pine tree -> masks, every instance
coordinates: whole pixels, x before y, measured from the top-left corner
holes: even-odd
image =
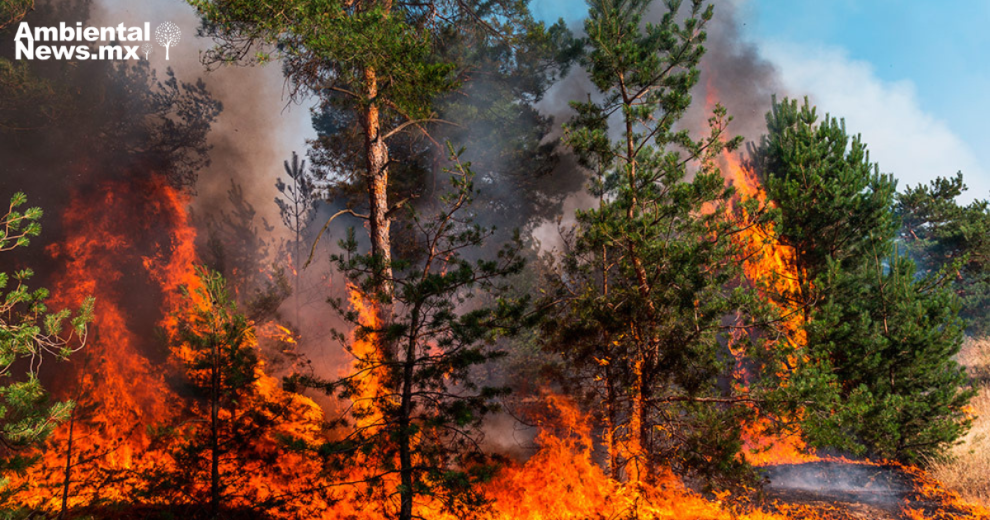
[[[152,448],[158,464],[145,474],[140,494],[153,503],[165,503],[174,508],[208,503],[210,518],[220,518],[223,511],[246,509],[258,513],[277,507],[289,512],[304,506],[299,496],[293,496],[284,490],[281,496],[270,494],[271,490],[257,487],[255,482],[300,480],[299,487],[305,488],[310,500],[319,497],[322,490],[319,481],[311,481],[319,471],[291,456],[288,444],[299,440],[291,432],[317,426],[307,405],[294,400],[292,395],[278,389],[274,380],[264,374],[253,321],[237,310],[221,274],[199,267],[194,287],[182,287],[187,307],[176,315],[177,327],[172,336],[172,351],[184,370],[186,389],[194,398],[180,423],[158,425],[155,429],[155,443]],[[271,465],[277,459],[287,466]]]
[[[226,292],[223,279],[215,273],[199,272],[203,287],[196,289],[195,297],[187,290],[185,297],[199,300],[191,317],[181,323],[180,337],[181,347],[187,354],[183,356],[193,384],[206,402],[209,412],[209,425],[207,429],[210,479],[210,505],[213,518],[218,518],[222,491],[227,485],[221,485],[220,458],[230,448],[221,436],[240,434],[237,427],[225,427],[221,423],[221,408],[228,412],[225,416],[229,421],[238,419],[237,406],[256,378],[259,359],[255,349],[253,331],[246,317],[237,313]]]
[[[873,265],[864,264],[853,270],[833,269],[817,283],[827,287],[822,303],[813,310],[808,328],[809,352],[813,358],[824,359],[835,378],[841,402],[826,420],[833,423],[846,447],[885,459],[896,459],[916,463],[930,456],[939,455],[967,430],[970,420],[964,408],[975,393],[969,387],[965,370],[953,360],[963,341],[963,329],[958,298],[930,278],[917,278],[913,261],[902,256],[895,250],[890,256]]]
[[[59,424],[67,419],[74,405],[71,401],[52,402],[39,381],[38,373],[42,360],[49,358],[64,359],[85,345],[87,334],[86,324],[91,320],[94,301],[87,298],[74,315],[68,310],[50,312],[45,302],[50,293],[44,288],[30,290],[26,284],[33,274],[32,269],[24,268],[11,273],[0,272],[0,447],[0,483],[6,488],[8,472],[23,470],[34,459],[23,455],[24,450],[44,440]],[[20,209],[28,200],[23,193],[16,193],[4,214],[0,214],[0,254],[30,245],[31,238],[40,235],[42,210],[36,207]],[[3,489],[5,495],[13,490]]]
[[[333,393],[354,403],[349,414],[351,428],[344,438],[321,447],[320,453],[343,454],[349,467],[356,461],[368,469],[369,493],[399,498],[397,508],[388,511],[401,520],[423,517],[424,512],[416,510],[417,497],[429,498],[429,507],[463,515],[486,502],[478,485],[492,477],[495,468],[492,457],[480,449],[482,419],[498,409],[497,399],[507,393],[507,388],[486,385],[478,370],[505,353],[494,347],[494,341],[524,326],[527,299],[510,298],[509,278],[522,270],[518,238],[493,256],[479,255],[493,231],[473,222],[470,207],[474,192],[470,164],[461,164],[452,154],[451,191],[442,197],[433,214],[415,213],[410,219],[420,252],[413,261],[396,263],[396,319],[390,324],[382,324],[357,313],[347,301],[336,299],[332,303],[355,328],[355,341],[343,334],[337,336],[356,359],[354,374],[332,382],[300,377],[296,382]],[[348,277],[356,295],[366,297],[375,290],[373,255],[359,255],[352,230],[348,239],[339,243],[345,254],[334,256],[338,269]],[[356,346],[373,343],[375,335],[387,335],[399,347],[395,357],[386,360]]]
[[[590,101],[571,102],[578,114],[567,127],[566,141],[595,176],[591,191],[598,199],[598,207],[577,213],[578,227],[571,247],[559,262],[550,299],[564,301],[544,326],[546,345],[574,364],[575,375],[588,374],[602,404],[611,473],[637,483],[653,481],[661,465],[680,473],[716,478],[743,470],[736,456],[740,446],[740,429],[750,411],[743,397],[723,383],[731,378],[734,359],[724,347],[729,335],[722,319],[731,313],[749,313],[754,294],[734,285],[741,273],[737,262],[742,252],[732,237],[738,230],[727,209],[734,191],[725,188],[715,160],[723,150],[736,148],[741,139],[726,139],[727,112],[717,106],[710,121],[710,133],[694,141],[687,131],[674,128],[691,102],[689,91],[698,80],[706,25],[714,10],[698,0],[681,14],[681,2],[667,2],[668,10],[657,24],[642,22],[650,1],[603,0],[593,2],[586,25],[586,68],[599,93]],[[610,140],[610,120],[617,120],[618,141]]]
[[[767,116],[768,133],[761,143],[759,162],[770,198],[777,202],[781,213],[778,231],[781,242],[792,247],[796,252],[804,289],[827,270],[829,261],[839,262],[841,268],[851,267],[871,256],[875,246],[891,239],[898,226],[890,208],[897,184],[891,175],[879,173],[878,167],[870,163],[866,146],[858,136],[851,138],[847,135],[844,122],[827,116],[819,125],[816,109],[805,102],[800,108],[796,100],[785,100],[779,103],[774,99],[771,111]]]
[[[303,236],[305,230],[314,217],[315,207],[315,185],[310,175],[307,171],[305,161],[300,162],[297,154],[293,151],[291,164],[287,159],[284,163],[284,168],[288,177],[288,183],[284,182],[279,178],[276,183],[276,188],[286,199],[275,198],[283,224],[292,234],[292,252],[291,267],[293,272],[294,284],[293,290],[294,294],[295,322],[297,327],[301,326],[300,319],[300,298],[301,294],[300,273],[302,266]]]
[[[769,132],[761,144],[759,159],[768,194],[780,211],[776,228],[781,242],[795,248],[801,295],[780,295],[786,304],[799,308],[805,315],[807,342],[794,357],[803,360],[794,370],[793,386],[818,404],[802,409],[808,427],[804,430],[814,444],[839,447],[883,457],[915,461],[943,450],[965,430],[967,421],[962,409],[971,397],[963,371],[952,358],[962,344],[958,301],[932,277],[917,277],[913,263],[899,254],[893,245],[898,225],[894,212],[895,180],[870,161],[866,146],[858,136],[849,139],[842,121],[827,116],[819,123],[814,107],[785,99],[775,103],[767,118]]]
[[[0,7],[0,29],[17,21],[24,17],[34,6],[34,0],[11,0],[3,3]]]
[[[510,41],[484,31],[472,30],[474,22],[452,20],[437,38],[435,51],[443,60],[457,64],[457,76],[465,81],[454,91],[441,94],[432,102],[438,118],[450,123],[430,125],[428,139],[418,133],[398,133],[389,140],[390,155],[396,159],[390,165],[390,198],[416,204],[444,191],[444,150],[437,150],[437,143],[448,142],[465,146],[482,189],[475,207],[485,218],[502,223],[501,230],[506,233],[556,216],[566,195],[579,189],[580,176],[564,168],[554,169],[560,159],[555,152],[560,140],[551,138],[552,118],[541,114],[535,106],[554,82],[568,69],[576,50],[569,32],[561,23],[545,28],[522,10],[516,15],[520,26],[532,28]],[[318,137],[310,143],[313,172],[329,181],[337,205],[346,200],[349,206],[363,207],[361,179],[348,172],[361,172],[363,142],[358,117],[336,96],[324,96],[319,112],[314,113],[313,124]],[[403,256],[403,225],[394,228],[395,256]]]
[[[901,220],[902,226],[899,237],[924,273],[931,275],[940,274],[962,301],[962,315],[967,321],[967,330],[974,335],[987,335],[990,331],[990,320],[985,311],[990,301],[990,204],[985,200],[976,200],[965,206],[959,204],[956,199],[967,189],[959,172],[955,178],[938,178],[929,184],[907,189],[897,195],[896,211]]]
[[[511,45],[527,32],[543,33],[546,28],[525,16],[525,3],[516,0],[397,2],[392,0],[322,1],[283,0],[261,4],[248,0],[222,1],[210,0],[189,0],[204,19],[204,32],[220,42],[205,58],[214,65],[246,60],[260,45],[262,54],[273,49],[284,62],[287,74],[297,93],[315,93],[355,114],[363,142],[360,170],[341,172],[359,177],[367,195],[367,215],[350,209],[338,214],[351,214],[367,221],[372,254],[378,260],[374,267],[377,289],[372,296],[382,321],[392,319],[393,275],[392,218],[407,199],[394,200],[390,168],[394,162],[389,152],[389,140],[403,132],[412,131],[425,134],[431,125],[445,123],[436,117],[434,102],[438,96],[451,92],[465,79],[457,74],[457,64],[433,51],[442,44],[443,36],[471,30]],[[394,355],[394,345],[378,345],[385,357]]]

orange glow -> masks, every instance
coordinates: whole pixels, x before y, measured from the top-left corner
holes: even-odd
[[[93,192],[76,194],[63,215],[66,241],[48,250],[63,267],[52,291],[57,306],[75,306],[88,294],[96,297],[90,344],[73,358],[73,365],[53,387],[59,397],[78,401],[71,423],[56,430],[41,461],[15,483],[25,486],[14,498],[16,503],[43,510],[59,511],[68,480],[67,506],[74,507],[103,502],[134,503],[142,472],[173,466],[168,454],[155,448],[147,427],[179,423],[183,415],[196,412],[197,404],[181,397],[165,379],[189,353],[182,344],[163,351],[166,340],[172,346],[180,315],[207,303],[195,297],[191,303],[180,295],[179,287],[184,285],[192,292],[201,284],[196,275],[195,231],[186,212],[187,198],[160,179],[103,184]],[[283,408],[269,435],[252,448],[255,453],[242,455],[257,465],[236,469],[254,476],[238,496],[262,499],[299,493],[316,480],[320,469],[299,455],[284,452],[282,463],[265,468],[262,462],[278,449],[277,435],[288,435],[311,443],[317,441],[323,424],[323,412],[308,398],[284,392],[277,381],[261,371],[255,384],[256,395],[282,403]],[[328,504],[312,498],[306,501],[310,507],[324,509]],[[165,332],[164,338],[153,334],[155,325]],[[153,504],[165,498],[149,497],[146,503]],[[235,498],[228,505],[239,506]]]
[[[802,291],[794,248],[778,242],[772,223],[758,223],[755,215],[750,215],[745,206],[755,202],[757,214],[773,206],[755,172],[743,164],[739,155],[726,151],[719,157],[719,166],[726,185],[735,188],[735,195],[730,208],[741,229],[735,237],[742,251],[742,265],[745,278],[759,293],[777,309],[780,317],[779,327],[782,334],[767,344],[767,348],[784,348],[797,353],[806,343],[805,317],[800,304]],[[810,452],[798,434],[786,435],[771,434],[768,430],[772,425],[769,418],[761,417],[745,429],[743,456],[753,465],[786,464],[816,461],[818,457]],[[748,376],[743,367],[742,353],[732,350],[738,361],[735,376],[737,386],[744,390],[748,385]],[[789,373],[798,361],[795,355],[789,356],[784,366],[772,367],[785,384]],[[710,73],[706,96],[706,106],[710,112],[717,103],[717,93],[712,84]]]
[[[376,342],[376,333],[370,332],[361,336],[356,329],[352,335],[350,351],[355,359],[354,366],[344,370],[341,376],[353,374],[358,380],[358,394],[355,398],[353,404],[358,419],[357,427],[361,429],[368,428],[374,429],[381,423],[382,417],[373,405],[374,399],[378,397],[382,391],[381,385],[382,377],[381,357]],[[373,332],[379,327],[378,313],[373,304],[354,286],[348,284],[349,300],[358,316],[360,325]]]
[[[126,483],[110,486],[103,485],[111,473],[147,468],[140,455],[150,443],[145,426],[171,419],[168,403],[177,398],[165,383],[162,372],[155,369],[139,347],[148,340],[132,332],[129,302],[141,300],[125,292],[129,276],[136,270],[158,269],[156,262],[170,261],[175,251],[182,255],[183,246],[166,235],[154,244],[160,253],[154,258],[143,258],[135,246],[135,232],[147,237],[163,234],[157,223],[180,230],[176,237],[179,241],[186,225],[184,206],[174,197],[160,196],[169,190],[163,182],[152,182],[105,186],[93,193],[75,196],[62,217],[68,240],[49,249],[64,267],[52,290],[59,306],[75,306],[87,295],[96,296],[92,341],[75,359],[70,377],[65,377],[54,387],[62,397],[76,400],[79,404],[73,415],[72,436],[66,426],[58,429],[51,440],[48,455],[26,475],[27,488],[16,500],[31,507],[54,509],[61,506],[67,456],[71,460],[68,505],[72,506],[96,500],[125,500],[133,488]],[[148,294],[145,300],[153,300],[155,296]]]
[[[709,500],[686,488],[670,471],[657,471],[657,484],[630,485],[612,480],[592,458],[591,420],[577,409],[574,403],[563,397],[550,394],[545,396],[551,418],[543,423],[537,441],[540,450],[522,465],[505,469],[489,489],[495,502],[493,519],[576,520],[595,518],[638,518],[644,520],[676,520],[711,519],[767,520],[786,518],[761,511],[737,511],[720,500]]]
[[[23,486],[13,501],[48,513],[60,510],[67,479],[69,507],[115,503],[163,506],[175,497],[139,496],[142,472],[177,469],[172,453],[156,445],[147,427],[179,424],[192,437],[202,425],[189,419],[203,416],[205,405],[175,389],[174,376],[196,377],[180,363],[193,355],[189,346],[176,341],[180,319],[212,304],[202,299],[181,297],[180,286],[194,294],[201,282],[196,275],[195,233],[186,210],[188,199],[160,179],[105,184],[93,192],[77,194],[63,216],[66,240],[50,250],[63,269],[53,287],[54,307],[77,305],[88,294],[97,298],[90,345],[79,353],[55,389],[61,397],[79,401],[72,424],[58,428],[40,462],[12,483]],[[595,459],[593,420],[566,397],[548,393],[541,396],[542,409],[528,417],[539,424],[535,453],[523,462],[509,463],[482,487],[491,504],[465,515],[444,513],[439,499],[418,496],[414,513],[430,520],[573,520],[619,518],[647,520],[768,520],[790,518],[827,519],[828,514],[801,506],[749,504],[744,498],[723,494],[707,498],[691,490],[666,468],[656,468],[656,483],[628,484],[611,479]],[[395,472],[381,477],[373,494],[360,482],[376,475],[383,463],[358,450],[349,455],[344,469],[328,476],[313,454],[286,450],[280,440],[291,437],[309,446],[348,435],[354,428],[374,431],[383,419],[372,403],[386,391],[375,335],[352,335],[349,349],[356,361],[339,375],[359,377],[358,393],[351,404],[358,413],[357,423],[328,432],[322,410],[307,397],[289,393],[260,364],[248,398],[239,406],[259,408],[261,402],[278,403],[254,419],[269,425],[259,440],[223,463],[224,474],[235,473],[245,479],[225,506],[248,508],[262,501],[284,498],[291,505],[269,511],[271,518],[319,518],[329,520],[390,520],[397,507]],[[755,286],[779,292],[798,294],[793,251],[773,240],[773,230],[752,226],[740,237],[748,247],[760,252],[744,261],[746,276]],[[909,518],[985,518],[988,512],[964,504],[916,468],[902,468],[915,480],[919,499],[903,506]],[[818,461],[797,438],[775,438],[764,434],[768,423],[761,421],[747,433],[745,457],[756,465]],[[769,204],[756,178],[728,154],[723,172],[741,195]],[[380,325],[375,307],[356,287],[349,287],[350,302],[364,328],[375,329]],[[289,345],[298,339],[291,330],[274,322],[257,326],[246,343],[257,349],[255,334]],[[785,340],[796,346],[804,343],[802,316],[783,305]],[[916,504],[927,500],[953,512],[933,516]],[[208,484],[204,481],[189,491],[202,497]],[[221,419],[230,420],[232,412],[223,410]]]

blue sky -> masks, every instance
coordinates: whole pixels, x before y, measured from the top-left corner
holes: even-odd
[[[985,0],[955,0],[948,2],[890,0],[717,0],[715,6],[724,1],[736,3],[743,36],[758,47],[764,57],[775,64],[790,95],[809,95],[821,110],[846,118],[849,131],[862,133],[882,171],[891,171],[905,184],[915,184],[962,170],[970,187],[970,197],[990,198],[990,30],[990,3]],[[577,21],[587,9],[581,0],[533,0],[534,13],[544,18]]]

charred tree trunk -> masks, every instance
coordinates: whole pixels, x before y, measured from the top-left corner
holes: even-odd
[[[63,488],[61,510],[59,514],[59,519],[65,518],[68,510],[68,500],[71,480],[72,458],[73,440],[75,416],[75,406],[70,414],[67,445],[66,452],[66,463],[64,473]]]

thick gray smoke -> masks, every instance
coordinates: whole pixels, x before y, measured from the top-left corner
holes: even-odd
[[[171,21],[180,27],[182,38],[180,43],[170,51],[169,61],[165,60],[164,48],[156,46],[149,57],[152,67],[162,73],[167,66],[173,68],[180,79],[186,81],[202,78],[213,96],[225,106],[209,135],[211,166],[199,172],[193,209],[203,217],[223,208],[228,210],[227,193],[232,182],[243,187],[245,200],[257,210],[257,218],[277,224],[278,214],[274,201],[276,177],[283,175],[282,161],[290,157],[292,151],[303,152],[307,138],[312,136],[308,106],[289,102],[281,70],[277,63],[256,67],[224,66],[208,73],[200,60],[201,53],[213,45],[211,40],[196,37],[199,19],[192,7],[182,0],[158,0],[150,2],[136,2],[125,0],[96,0],[91,24],[95,25],[138,24],[151,21],[152,28],[165,21]],[[283,231],[277,226],[276,233]]]
[[[731,135],[743,135],[747,142],[757,142],[765,130],[765,115],[770,110],[771,96],[775,94],[781,97],[785,94],[777,72],[772,64],[760,56],[757,48],[741,34],[741,21],[737,2],[728,0],[715,3],[715,14],[707,29],[706,52],[701,64],[701,77],[693,92],[694,103],[685,118],[692,126],[699,125],[700,132],[711,112],[705,101],[710,97],[725,106],[733,120],[729,127]]]
[[[230,241],[244,240],[241,248],[256,248],[258,265],[250,267],[255,272],[268,269],[282,246],[291,251],[291,232],[282,224],[275,198],[282,197],[275,185],[277,179],[289,180],[282,163],[295,151],[304,157],[308,139],[313,137],[308,100],[290,101],[281,67],[277,62],[262,66],[224,66],[207,69],[201,61],[201,53],[213,45],[212,40],[196,37],[199,19],[192,7],[182,0],[160,0],[137,3],[125,0],[99,0],[94,15],[94,24],[151,21],[153,25],[168,19],[181,27],[183,40],[171,53],[167,62],[162,48],[156,48],[150,56],[151,66],[160,69],[171,66],[182,79],[202,78],[211,93],[224,107],[209,135],[211,165],[199,172],[191,208],[199,223],[200,245],[204,250],[210,223],[230,218],[240,227],[228,228],[223,239]],[[280,308],[279,322],[293,325],[301,335],[298,354],[311,361],[313,370],[325,376],[334,376],[346,360],[343,350],[329,341],[328,321],[337,321],[325,300],[328,290],[338,291],[343,288],[331,279],[326,261],[327,249],[322,246],[311,268],[303,270],[301,266],[310,248],[304,247],[304,259],[292,259],[286,274],[291,284],[295,286],[294,267],[300,274],[300,309],[297,317],[294,296],[287,299]],[[324,246],[341,237],[344,227],[335,226],[330,238],[324,237]],[[326,219],[329,214],[326,204],[318,204],[321,209],[314,220]],[[239,209],[253,211],[253,221],[245,222]],[[305,236],[307,247],[315,237],[310,233]],[[279,371],[285,367],[271,366],[270,370]]]

